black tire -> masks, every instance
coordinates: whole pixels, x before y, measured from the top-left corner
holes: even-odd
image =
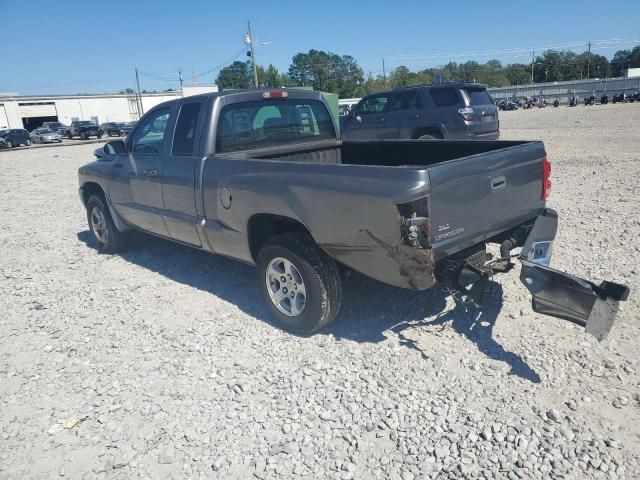
[[[25,146],[31,146],[31,140],[29,139],[27,139],[25,143]]]
[[[319,330],[326,326],[334,320],[340,308],[342,293],[342,288],[339,270],[334,260],[318,247],[308,234],[296,233],[286,233],[275,237],[266,243],[258,253],[257,262],[258,281],[268,307],[278,322],[284,329],[301,334],[310,334]],[[271,297],[267,281],[267,270],[272,260],[282,257],[292,263],[301,276],[306,294],[304,306],[299,314],[294,316],[287,315],[280,311]]]
[[[424,134],[420,136],[419,135],[418,139],[424,139],[433,140],[438,139],[437,137],[431,134]]]
[[[86,140],[87,139],[87,135],[85,133],[81,133],[80,135],[80,139],[82,140]]]
[[[67,133],[67,138],[71,140],[73,137],[71,133],[69,133],[71,132]]]
[[[9,147],[9,149],[14,147],[13,146],[13,145],[11,141],[7,141],[6,145],[8,149]]]
[[[103,198],[97,195],[92,195],[87,202],[86,207],[88,224],[91,231],[99,246],[98,250],[102,253],[112,254],[122,250],[126,243],[127,232],[121,232],[117,230],[105,202]],[[97,233],[95,229],[96,222],[92,217],[94,213],[98,215],[97,212],[101,213],[104,220],[104,232]]]

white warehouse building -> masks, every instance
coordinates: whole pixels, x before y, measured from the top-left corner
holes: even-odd
[[[163,102],[180,97],[217,91],[217,86],[202,86],[198,87],[184,87],[182,91],[178,90],[170,92],[154,93],[143,93],[140,98],[142,105],[142,112],[140,112],[138,97],[132,94],[44,95],[31,95],[27,96],[0,93],[0,129],[26,129],[30,131],[41,126],[44,121],[57,121],[67,125],[76,120],[88,120],[98,124],[106,122],[126,122],[139,120],[140,115],[156,105]]]

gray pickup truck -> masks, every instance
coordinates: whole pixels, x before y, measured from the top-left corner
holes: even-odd
[[[340,141],[336,135],[336,125],[320,93],[300,90],[255,90],[209,94],[173,100],[154,107],[139,121],[127,139],[112,141],[96,151],[97,160],[79,168],[80,197],[87,212],[89,226],[104,253],[113,253],[125,247],[128,230],[139,230],[257,266],[259,286],[272,313],[283,327],[299,333],[312,333],[333,321],[340,307],[342,275],[352,269],[389,285],[422,291],[442,282],[465,299],[481,304],[490,274],[511,269],[514,249],[520,247],[521,280],[533,297],[533,310],[580,324],[601,340],[610,330],[619,302],[629,295],[625,286],[605,281],[598,285],[548,267],[557,226],[557,214],[544,206],[550,187],[550,166],[542,143],[525,141],[434,141],[430,140]],[[486,243],[500,244],[500,256],[492,260],[486,253]]]

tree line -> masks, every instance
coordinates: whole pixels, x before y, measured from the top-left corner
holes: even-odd
[[[503,65],[500,61],[493,59],[483,63],[469,61],[462,63],[450,62],[445,65],[414,71],[403,65],[394,68],[386,75],[381,74],[365,73],[354,57],[313,49],[306,53],[301,52],[294,55],[287,72],[281,72],[274,65],[258,66],[259,87],[290,87],[309,86],[315,90],[336,93],[342,98],[363,96],[367,93],[412,85],[452,81],[473,81],[496,87],[531,83],[532,75],[534,83],[577,80],[591,78],[622,77],[627,68],[640,67],[640,45],[632,49],[617,51],[610,61],[599,53],[547,50],[535,57],[532,64],[514,63]],[[216,80],[218,87],[222,89],[243,89],[255,86],[251,62],[236,61],[220,70]]]

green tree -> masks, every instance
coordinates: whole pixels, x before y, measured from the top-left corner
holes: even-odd
[[[315,90],[335,93],[342,97],[349,97],[362,90],[364,85],[364,73],[354,58],[348,55],[342,56],[332,53],[312,49],[307,53],[300,52],[293,56],[288,72],[292,84],[298,86],[312,86]]]
[[[611,61],[611,76],[616,77],[620,77],[624,76],[628,68],[636,68],[640,67],[640,46],[636,46],[631,50],[623,50],[617,51]]]
[[[216,79],[216,83],[220,89],[246,89],[253,86],[253,78],[252,67],[250,62],[235,61],[230,65],[220,70]]]

